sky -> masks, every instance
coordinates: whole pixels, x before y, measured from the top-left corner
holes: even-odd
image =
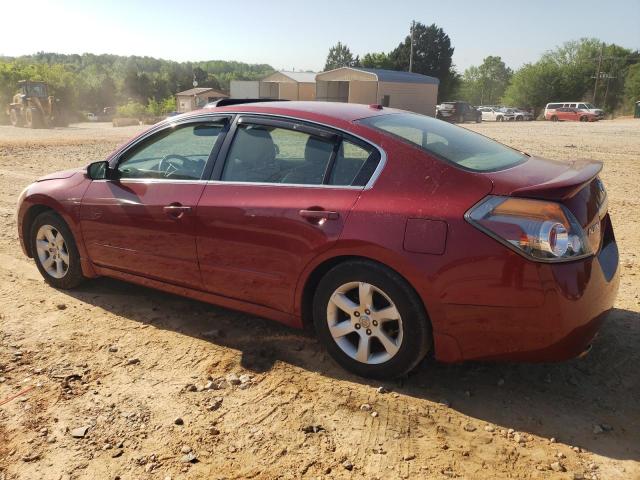
[[[487,55],[499,55],[511,69],[537,60],[541,54],[569,40],[593,37],[631,49],[640,49],[640,0],[481,0],[394,0],[390,1],[368,0],[312,1],[298,0],[243,0],[183,2],[169,0],[28,0],[25,21],[4,22],[0,32],[0,55],[16,56],[41,51],[64,53],[107,53],[123,55],[144,55],[179,61],[218,60],[234,60],[252,63],[266,63],[280,70],[322,70],[329,48],[339,41],[348,45],[354,54],[392,50],[406,37],[412,19],[427,24],[436,23],[449,35],[455,50],[453,60],[459,72],[472,65],[479,65]],[[14,15],[19,9],[19,3],[0,0],[0,17]]]

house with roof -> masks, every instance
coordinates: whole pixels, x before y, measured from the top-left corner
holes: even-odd
[[[199,87],[176,93],[176,105],[178,113],[185,113],[202,107],[208,103],[223,98],[228,98],[229,96],[223,92],[213,88]]]
[[[357,103],[364,104],[379,104],[383,106],[407,110],[435,117],[439,82],[437,78],[411,72],[353,67],[344,67],[316,74],[316,100],[321,101]]]

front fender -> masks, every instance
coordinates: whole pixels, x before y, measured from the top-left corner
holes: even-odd
[[[85,174],[79,172],[70,177],[62,179],[56,179],[38,182],[29,185],[22,193],[19,200],[17,216],[17,225],[20,244],[26,256],[33,257],[29,244],[29,226],[35,217],[35,214],[43,209],[49,209],[54,211],[63,218],[72,233],[81,258],[84,276],[92,277],[96,275],[91,266],[85,247],[79,222],[79,214],[81,201],[90,183]]]

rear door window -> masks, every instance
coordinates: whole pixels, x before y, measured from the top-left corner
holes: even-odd
[[[380,161],[380,155],[374,147],[358,140],[329,132],[313,134],[320,129],[292,124],[288,128],[288,122],[278,121],[273,122],[256,120],[241,121],[238,125],[227,155],[220,179],[227,182],[265,183],[299,185],[365,186]]]
[[[373,155],[373,148],[344,139],[341,143],[336,156],[329,180],[329,184],[334,185],[356,185],[361,186],[365,185],[369,178],[372,171],[369,173],[370,167],[375,167],[370,162],[368,171],[365,167],[368,161]]]
[[[221,180],[235,182],[303,184],[317,185],[322,183],[334,150],[335,142],[295,130],[248,123],[239,124],[232,143],[222,175]]]

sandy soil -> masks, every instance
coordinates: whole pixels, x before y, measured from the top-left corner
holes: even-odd
[[[32,262],[21,254],[15,228],[15,205],[20,189],[43,173],[84,164],[102,157],[142,127],[113,128],[107,125],[80,124],[64,129],[34,131],[0,126],[0,297],[0,479],[279,478],[319,478],[612,479],[640,479],[640,314],[639,275],[640,121],[626,120],[583,124],[534,122],[528,123],[466,125],[472,129],[533,154],[559,159],[589,157],[605,161],[603,177],[610,195],[610,207],[621,252],[621,288],[617,303],[589,357],[560,364],[527,365],[471,363],[449,366],[427,361],[405,381],[380,385],[347,374],[331,361],[312,337],[265,320],[108,279],[92,280],[73,292],[57,291],[45,285]]]

